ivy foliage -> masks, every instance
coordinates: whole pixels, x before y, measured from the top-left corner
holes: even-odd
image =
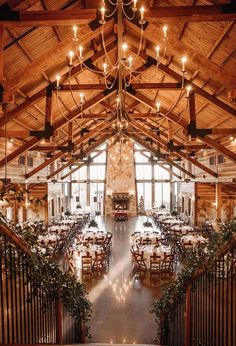
[[[199,246],[192,250],[188,250],[185,255],[183,268],[177,275],[175,280],[162,286],[162,293],[160,298],[154,302],[151,311],[155,316],[155,320],[157,324],[157,336],[156,341],[160,341],[161,335],[168,339],[169,326],[176,316],[177,306],[184,301],[188,285],[193,281],[194,274],[201,270],[209,270],[213,269],[216,261],[218,259],[224,254],[226,250],[232,251],[236,246],[235,236],[236,228],[236,220],[232,220],[232,221],[221,224],[220,232],[214,232],[210,234],[208,244]]]

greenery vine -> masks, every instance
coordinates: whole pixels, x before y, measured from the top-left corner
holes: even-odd
[[[162,286],[162,296],[156,301],[153,304],[151,312],[155,315],[155,320],[157,324],[157,332],[156,341],[160,343],[161,336],[164,336],[165,340],[168,336],[170,331],[169,328],[170,323],[175,319],[177,305],[184,301],[187,287],[192,281],[194,274],[200,270],[204,270],[205,269],[210,270],[214,267],[216,259],[220,258],[228,245],[230,251],[235,247],[235,240],[234,236],[236,231],[236,220],[221,224],[220,232],[212,232],[209,236],[209,240],[208,245],[202,245],[197,247],[193,250],[186,251],[184,261],[184,267],[177,275],[176,279],[170,283],[166,284]]]

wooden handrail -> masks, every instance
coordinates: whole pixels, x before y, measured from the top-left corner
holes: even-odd
[[[15,245],[26,254],[31,254],[31,251],[29,247],[25,241],[18,235],[5,223],[0,219],[0,233],[2,233],[6,235],[11,241]]]

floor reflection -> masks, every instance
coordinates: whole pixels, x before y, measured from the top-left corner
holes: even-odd
[[[126,222],[116,222],[110,218],[99,218],[100,226],[113,233],[112,248],[109,269],[107,273],[102,273],[85,281],[86,286],[89,293],[89,297],[93,304],[93,309],[91,323],[91,332],[92,338],[91,342],[104,343],[153,344],[155,337],[155,326],[154,317],[150,312],[152,303],[160,294],[160,288],[161,282],[158,277],[152,278],[148,271],[143,277],[134,273],[131,261],[130,246],[131,245],[130,238],[131,233],[140,228],[143,222],[143,218],[132,218]]]

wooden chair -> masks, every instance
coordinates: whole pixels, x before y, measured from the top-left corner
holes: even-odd
[[[187,241],[183,241],[183,248],[186,250],[193,250],[193,245],[191,241],[191,240]]]
[[[92,267],[93,272],[99,272],[103,271],[106,267],[106,257],[105,253],[99,253],[95,252],[95,257],[93,262]]]
[[[150,256],[150,273],[160,273],[161,269],[161,256],[156,255],[158,254],[152,253],[154,254]]]
[[[145,262],[146,260],[143,256],[143,252],[136,252],[135,250],[134,255],[134,262],[135,268],[138,272],[142,273],[147,271],[147,267]]]
[[[82,275],[87,275],[92,276],[92,256],[87,254],[87,255],[82,256],[81,260],[82,266]]]
[[[174,270],[174,257],[171,253],[171,255],[165,255],[165,256],[161,264],[161,272],[165,273],[169,273],[172,274]]]
[[[152,243],[151,239],[147,238],[143,238],[142,241],[142,245],[151,245]]]
[[[102,246],[104,242],[104,237],[103,236],[101,237],[95,237],[95,244],[98,245]]]

